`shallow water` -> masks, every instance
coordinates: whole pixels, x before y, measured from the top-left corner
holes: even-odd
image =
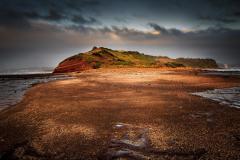
[[[200,92],[192,93],[194,95],[199,96],[216,101],[220,103],[221,104],[225,104],[231,106],[231,107],[240,108],[240,87],[234,87],[230,88],[220,89],[209,90],[204,92]]]
[[[32,86],[32,85],[40,83],[43,83],[55,80],[66,79],[71,78],[65,75],[54,75],[43,73],[45,74],[34,74],[20,75],[22,74],[14,75],[0,75],[0,110],[12,105],[13,105],[19,102],[23,96],[26,90]]]
[[[28,68],[12,69],[0,69],[0,75],[26,75],[41,74],[45,74],[50,73],[48,74],[52,73],[52,72],[54,68],[48,67],[43,67],[39,68]]]
[[[201,74],[208,75],[213,75],[228,76],[239,76],[240,74],[240,68],[231,68],[227,69],[206,69],[203,71],[208,71]]]
[[[221,69],[204,69],[207,71],[211,71],[224,72],[240,72],[240,68],[229,68],[223,69],[219,68]]]

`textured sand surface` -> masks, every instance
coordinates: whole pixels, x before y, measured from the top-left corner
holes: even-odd
[[[20,103],[6,110],[0,111],[0,159],[97,159],[187,159],[240,159],[240,110],[226,105],[220,105],[216,102],[189,94],[212,89],[240,86],[240,79],[236,77],[202,76],[190,71],[166,71],[154,69],[101,69],[75,74],[76,79],[64,80],[37,85],[30,89]]]

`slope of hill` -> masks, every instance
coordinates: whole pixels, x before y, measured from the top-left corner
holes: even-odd
[[[173,68],[180,67],[185,67],[206,68],[216,68],[217,66],[216,62],[211,59],[187,59],[181,58],[177,59],[173,59],[166,57],[155,56],[147,55],[140,53],[136,51],[124,51],[114,50],[102,47],[93,47],[92,50],[85,53],[80,53],[76,55],[72,56],[68,58],[63,61],[55,68],[54,73],[59,73],[74,72],[92,69],[112,67],[169,67]]]

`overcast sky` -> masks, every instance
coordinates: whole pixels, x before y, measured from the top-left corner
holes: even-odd
[[[234,0],[146,0],[60,0],[33,0],[29,1],[17,0],[0,0],[0,68],[4,69],[13,68],[39,67],[48,66],[55,66],[63,59],[76,53],[88,51],[94,46],[102,46],[114,49],[129,50],[136,50],[147,54],[156,55],[163,55],[173,57],[190,57],[213,58],[222,63],[227,63],[240,64],[240,0]]]

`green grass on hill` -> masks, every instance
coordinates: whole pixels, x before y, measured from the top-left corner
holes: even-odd
[[[81,53],[68,58],[59,64],[62,64],[66,62],[68,62],[65,64],[71,64],[71,62],[77,63],[78,61],[90,67],[91,68],[112,67],[116,66],[117,67],[169,67],[173,68],[182,67],[205,68],[215,68],[217,67],[217,63],[212,59],[200,59],[184,58],[172,59],[165,56],[156,56],[146,55],[142,53],[140,53],[136,51],[126,51],[114,50],[106,48],[100,47],[99,48],[95,47],[92,50],[85,53]]]

